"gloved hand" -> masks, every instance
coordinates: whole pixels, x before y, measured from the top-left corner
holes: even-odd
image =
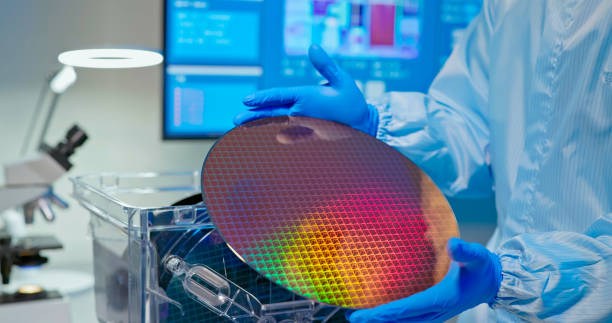
[[[374,136],[378,127],[378,112],[374,107],[367,104],[362,94],[350,76],[336,65],[323,49],[316,45],[312,45],[309,50],[309,58],[314,67],[328,80],[328,84],[315,86],[305,86],[285,88],[276,88],[259,91],[246,97],[243,102],[250,109],[236,116],[233,122],[237,125],[253,120],[265,117],[283,116],[287,115],[294,116],[306,116],[329,120],[345,124]]]
[[[441,321],[447,320],[464,311],[482,303],[492,303],[499,289],[502,277],[501,272],[501,266],[498,256],[490,252],[482,245],[475,243],[469,243],[457,238],[451,238],[448,243],[448,250],[453,260],[449,271],[443,280],[436,285],[426,290],[403,299],[388,303],[371,309],[359,310],[347,315],[348,319],[352,322],[408,322]]]

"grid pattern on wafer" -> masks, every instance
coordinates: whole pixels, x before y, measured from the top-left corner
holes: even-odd
[[[230,246],[251,266],[273,281],[301,295],[325,303],[353,308],[367,308],[405,297],[428,288],[439,281],[448,270],[449,260],[444,247],[448,238],[458,234],[455,218],[444,197],[429,178],[413,163],[391,147],[361,132],[333,122],[303,117],[280,117],[258,120],[232,130],[219,140],[207,155],[202,174],[203,197],[213,221]]]

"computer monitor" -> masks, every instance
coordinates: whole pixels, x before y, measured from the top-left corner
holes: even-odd
[[[482,0],[235,0],[165,0],[164,44],[165,48],[163,122],[163,135],[165,139],[185,139],[218,137],[233,127],[232,117],[245,109],[241,101],[244,96],[261,88],[315,84],[322,79],[308,62],[307,49],[310,44],[319,44],[352,76],[369,100],[374,100],[387,91],[426,91],[431,82],[469,22],[479,11]]]

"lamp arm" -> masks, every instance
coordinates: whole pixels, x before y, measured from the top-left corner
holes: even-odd
[[[43,124],[43,128],[38,141],[37,148],[40,149],[44,144],[44,138],[48,130],[51,120],[56,109],[57,103],[61,94],[65,92],[76,81],[77,77],[74,67],[66,65],[59,70],[48,77],[39,95],[35,112],[26,134],[26,137],[22,146],[21,153],[22,157],[26,152],[33,132],[37,122],[48,91],[51,90],[53,96]]]
[[[21,148],[20,155],[24,156],[26,153],[34,131],[34,128],[38,121],[38,118],[41,112],[42,107],[48,92],[50,88],[50,80],[56,75],[58,71],[47,78],[43,84],[39,93],[34,113],[30,122]]]
[[[61,95],[61,93],[59,93],[53,92],[53,95],[50,106],[45,118],[43,125],[42,131],[41,131],[37,146],[37,149],[41,149],[43,147],[44,143],[44,139],[48,130],[51,120],[55,112],[58,100]]]

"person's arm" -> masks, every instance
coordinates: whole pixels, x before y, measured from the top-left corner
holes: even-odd
[[[553,231],[520,234],[504,242],[492,256],[480,249],[481,258],[500,265],[501,281],[493,299],[488,299],[485,287],[495,285],[496,270],[477,272],[464,265],[464,272],[451,271],[441,283],[421,293],[374,309],[355,312],[352,321],[375,321],[381,318],[392,318],[405,321],[420,321],[428,319],[447,319],[479,302],[488,303],[494,308],[503,310],[496,313],[498,321],[538,321],[542,320],[604,322],[612,321],[612,249],[612,214],[603,215],[583,233]],[[484,193],[489,189],[487,146],[489,137],[487,121],[487,69],[488,63],[487,48],[495,16],[504,12],[505,8],[493,10],[492,5],[506,5],[501,1],[492,3],[486,1],[482,11],[469,28],[465,38],[451,56],[427,94],[411,93],[390,93],[378,108],[380,120],[377,137],[403,152],[428,172],[447,194],[461,194],[466,190]],[[461,261],[454,258],[453,267]]]
[[[492,182],[488,157],[489,131],[487,122],[488,106],[488,73],[489,59],[487,49],[493,28],[494,11],[489,1],[485,1],[481,12],[472,22],[466,31],[463,40],[458,44],[442,69],[433,82],[427,94],[412,92],[388,92],[381,103],[376,104],[380,117],[377,138],[396,148],[426,171],[434,181],[448,196],[481,196],[491,194]]]
[[[547,320],[573,322],[577,321],[594,322],[612,322],[612,236],[612,214],[607,214],[595,221],[583,234],[557,231],[551,232],[526,233],[514,237],[503,243],[495,252],[501,260],[502,278],[501,286],[492,305],[493,308],[504,308],[503,312],[498,311],[498,316],[507,312],[529,321]]]
[[[505,12],[505,2],[485,2],[482,11],[467,31],[465,39],[459,44],[432,85],[427,95],[416,93],[389,93],[385,103],[378,106],[380,121],[377,137],[400,150],[427,171],[446,194],[462,194],[466,189],[470,192],[485,193],[490,189],[491,181],[488,176],[487,148],[489,135],[487,122],[488,64],[487,48],[495,17]],[[507,313],[531,321],[546,319],[569,321],[612,321],[612,281],[609,277],[612,273],[612,214],[608,214],[595,221],[584,234],[569,232],[542,232],[521,234],[506,241],[495,252],[501,261],[502,281],[492,307],[505,309],[497,314]]]

